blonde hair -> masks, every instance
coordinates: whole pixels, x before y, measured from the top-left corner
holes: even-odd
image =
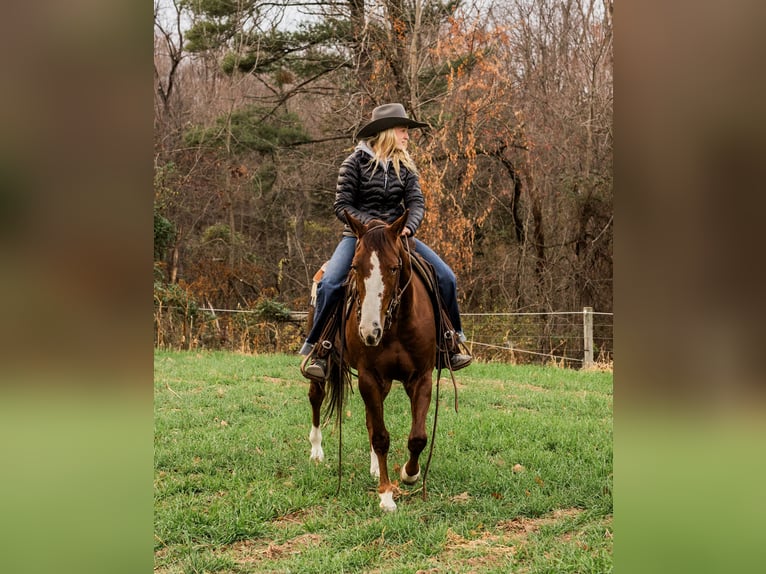
[[[402,164],[412,173],[417,176],[418,172],[414,162],[408,152],[397,147],[397,139],[394,127],[380,132],[367,140],[368,145],[374,151],[374,164],[371,161],[372,171],[375,171],[381,162],[388,160],[392,161],[397,178],[401,181],[400,169]]]

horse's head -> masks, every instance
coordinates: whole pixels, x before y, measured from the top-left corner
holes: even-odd
[[[398,303],[399,295],[399,282],[402,269],[402,243],[399,238],[407,220],[408,210],[390,225],[374,219],[365,225],[346,212],[346,219],[358,240],[352,266],[351,280],[354,284],[358,295],[357,312],[359,335],[364,344],[368,346],[378,345]]]

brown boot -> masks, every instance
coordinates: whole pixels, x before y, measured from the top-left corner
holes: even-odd
[[[305,368],[305,373],[312,377],[321,379],[325,379],[326,361],[322,359],[313,358],[310,362]]]
[[[450,366],[452,371],[456,371],[461,369],[469,365],[472,361],[472,356],[467,354],[459,353],[454,354],[450,355]]]

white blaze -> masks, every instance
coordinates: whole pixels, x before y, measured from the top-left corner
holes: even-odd
[[[362,338],[365,338],[373,333],[377,323],[377,329],[383,329],[380,323],[382,302],[384,287],[379,259],[376,252],[373,252],[370,257],[371,271],[369,277],[364,279],[365,289],[365,296],[362,302],[359,330]]]

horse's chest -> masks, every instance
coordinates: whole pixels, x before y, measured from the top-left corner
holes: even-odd
[[[410,378],[416,370],[416,364],[408,350],[397,341],[389,345],[381,344],[380,348],[369,348],[351,360],[352,366],[358,370],[375,372],[384,379],[406,380]]]

